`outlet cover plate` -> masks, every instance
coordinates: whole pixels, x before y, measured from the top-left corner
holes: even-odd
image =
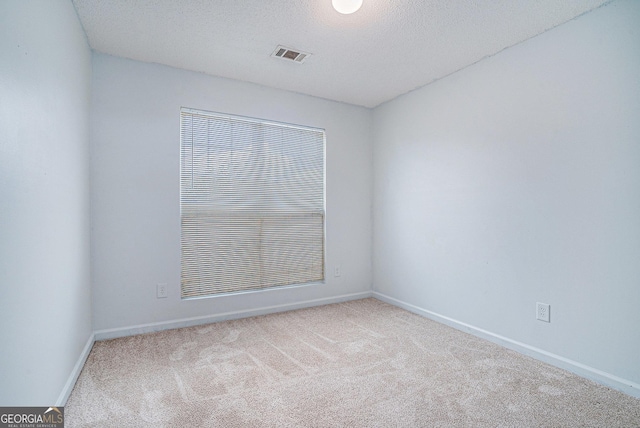
[[[545,322],[550,322],[550,306],[549,304],[537,302],[536,307],[536,319]]]
[[[161,283],[157,284],[157,298],[167,298],[167,284],[165,283]]]

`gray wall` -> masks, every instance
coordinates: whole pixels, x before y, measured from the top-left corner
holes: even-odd
[[[371,214],[372,192],[371,110],[237,81],[94,53],[93,61],[92,148],[92,248],[94,299],[94,328],[99,331],[124,328],[126,334],[136,331],[132,327],[256,310],[268,310],[308,301],[324,302],[358,293],[371,293]],[[326,132],[326,237],[327,282],[323,284],[183,301],[180,296],[179,133],[180,106],[324,128]],[[169,294],[167,299],[156,299],[156,283],[167,283]],[[341,264],[342,276],[333,277],[333,267]]]
[[[0,406],[19,405],[54,405],[92,333],[91,316],[89,239],[90,235],[88,116],[90,101],[91,53],[71,1],[14,1],[2,0],[0,4],[0,198],[0,359]]]
[[[423,88],[381,106],[374,111],[374,291],[479,330],[553,354],[626,381],[640,383],[640,24],[640,1],[617,1]],[[551,303],[551,324],[535,321],[535,302]]]

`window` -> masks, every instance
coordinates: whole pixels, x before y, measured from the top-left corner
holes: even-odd
[[[182,108],[181,113],[181,168],[180,177],[181,249],[181,296],[187,298],[320,281],[324,280],[324,155],[325,135],[323,130]]]

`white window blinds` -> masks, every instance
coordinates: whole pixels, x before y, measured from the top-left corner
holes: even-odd
[[[181,226],[181,296],[185,298],[319,281],[324,280],[324,131],[315,129],[182,108],[181,113],[181,186],[180,198]]]

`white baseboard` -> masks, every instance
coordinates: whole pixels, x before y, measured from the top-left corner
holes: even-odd
[[[56,406],[62,407],[65,406],[68,399],[82,370],[95,341],[94,333],[92,333],[86,343],[65,385],[56,402]]]
[[[145,324],[121,328],[98,330],[94,332],[95,340],[97,341],[129,336],[172,329],[195,326],[228,320],[237,319],[288,311],[298,309],[372,297],[372,291],[348,294],[326,298],[316,299],[278,305],[268,306],[246,310],[228,312],[212,315]]]
[[[449,326],[459,330],[490,341],[520,353],[568,371],[580,376],[625,393],[636,398],[640,398],[640,384],[619,377],[555,354],[546,351],[479,328],[410,304],[375,291],[371,293],[373,297],[390,304]]]

